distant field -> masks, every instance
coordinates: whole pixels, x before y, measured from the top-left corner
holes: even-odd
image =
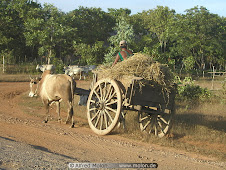
[[[197,78],[197,80],[195,80],[195,84],[196,84],[204,88],[206,88],[210,90],[222,90],[223,82],[226,78],[226,74],[225,76],[221,76],[215,77],[214,81],[213,82],[211,77],[201,78]]]
[[[30,80],[29,75],[27,74],[0,74],[0,82],[26,82]]]

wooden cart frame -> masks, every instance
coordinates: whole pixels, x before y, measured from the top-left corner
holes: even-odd
[[[172,126],[172,122],[173,116],[175,112],[174,102],[176,91],[176,86],[174,86],[170,89],[170,93],[165,92],[162,88],[153,87],[149,85],[144,86],[140,87],[138,82],[143,79],[139,77],[124,77],[119,80],[115,80],[110,78],[102,78],[98,80],[97,74],[95,72],[93,80],[91,84],[91,90],[88,98],[87,105],[87,114],[88,122],[90,127],[96,134],[101,135],[105,135],[111,132],[116,126],[119,122],[124,120],[124,110],[138,111],[139,123],[141,131],[161,137],[165,136],[170,130]]]

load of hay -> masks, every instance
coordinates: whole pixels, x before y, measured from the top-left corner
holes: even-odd
[[[116,64],[115,66],[111,67],[101,66],[97,69],[97,73],[99,78],[106,78],[108,77],[119,80],[126,76],[131,76],[144,78],[139,82],[141,86],[142,85],[161,86],[164,91],[168,91],[169,93],[169,88],[172,86],[173,82],[173,73],[172,73],[167,65],[160,64],[159,62],[155,61],[149,56],[140,53],[136,53],[131,57],[126,60],[123,61]]]

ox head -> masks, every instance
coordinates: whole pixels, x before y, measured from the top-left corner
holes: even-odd
[[[31,78],[30,76],[30,90],[29,97],[33,97],[38,95],[37,94],[39,82],[41,79],[42,78]]]

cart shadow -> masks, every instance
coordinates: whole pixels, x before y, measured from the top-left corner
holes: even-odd
[[[197,125],[208,127],[207,128],[223,132],[226,132],[226,118],[222,116],[203,115],[201,114],[176,114],[174,118],[174,123],[181,126],[182,125],[192,129],[197,127]]]
[[[166,136],[167,138],[177,140],[182,138],[186,136],[186,134],[185,133],[181,134],[177,133],[171,133]]]

